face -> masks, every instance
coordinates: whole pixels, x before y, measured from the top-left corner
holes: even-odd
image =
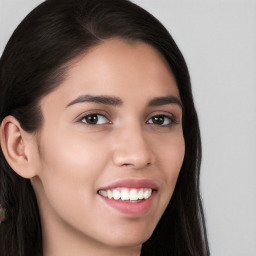
[[[47,237],[54,233],[56,237],[66,237],[70,234],[86,243],[109,247],[126,247],[139,246],[149,238],[171,199],[183,160],[185,148],[182,127],[182,109],[175,79],[165,60],[157,50],[142,42],[129,43],[118,39],[110,39],[76,59],[68,70],[65,81],[54,91],[43,98],[40,103],[44,119],[43,126],[37,136],[38,149],[35,166],[38,175],[31,180],[37,196],[42,222],[43,232]]]

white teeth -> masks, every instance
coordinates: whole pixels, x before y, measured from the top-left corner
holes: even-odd
[[[99,193],[101,195],[104,197],[107,197],[107,191],[103,190],[100,190]]]
[[[126,201],[136,201],[144,199],[148,199],[152,194],[152,189],[148,188],[135,189],[135,188],[130,189],[126,188],[118,188],[114,189],[104,190],[99,190],[99,194],[110,199]]]
[[[121,200],[129,200],[130,198],[128,189],[123,189],[121,192]]]
[[[138,195],[138,199],[143,199],[144,198],[144,194],[143,189],[140,189]]]
[[[138,200],[138,194],[136,189],[132,189],[130,192],[129,197],[130,195],[130,200]]]
[[[152,192],[152,190],[146,190],[144,193],[144,198],[147,199],[151,196]]]
[[[112,198],[112,194],[111,190],[107,190],[107,196],[110,200]]]
[[[121,194],[118,190],[114,189],[116,190],[113,190],[113,197],[115,200],[119,200],[121,196]]]

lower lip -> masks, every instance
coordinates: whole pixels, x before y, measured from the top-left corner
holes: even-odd
[[[139,202],[130,202],[118,200],[111,199],[104,197],[100,195],[100,196],[108,205],[122,213],[127,215],[134,216],[139,216],[144,214],[148,212],[150,209],[153,203],[155,196],[155,192],[153,192],[151,196],[147,199],[145,199]]]

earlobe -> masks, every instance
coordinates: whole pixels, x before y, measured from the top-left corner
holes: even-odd
[[[17,119],[12,116],[6,116],[2,122],[1,127],[1,147],[4,155],[11,168],[19,175],[25,178],[32,178],[35,174],[32,165],[31,156],[31,139],[28,137],[32,136],[22,129]]]

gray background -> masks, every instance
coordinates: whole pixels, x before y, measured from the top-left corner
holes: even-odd
[[[178,44],[186,59],[191,75],[194,96],[199,116],[202,134],[203,152],[201,183],[202,193],[206,214],[210,246],[212,256],[256,256],[256,113],[256,1],[248,0],[132,0],[156,16],[168,29]],[[0,0],[0,56],[2,53],[6,42],[17,25],[30,10],[43,1],[35,0]]]

